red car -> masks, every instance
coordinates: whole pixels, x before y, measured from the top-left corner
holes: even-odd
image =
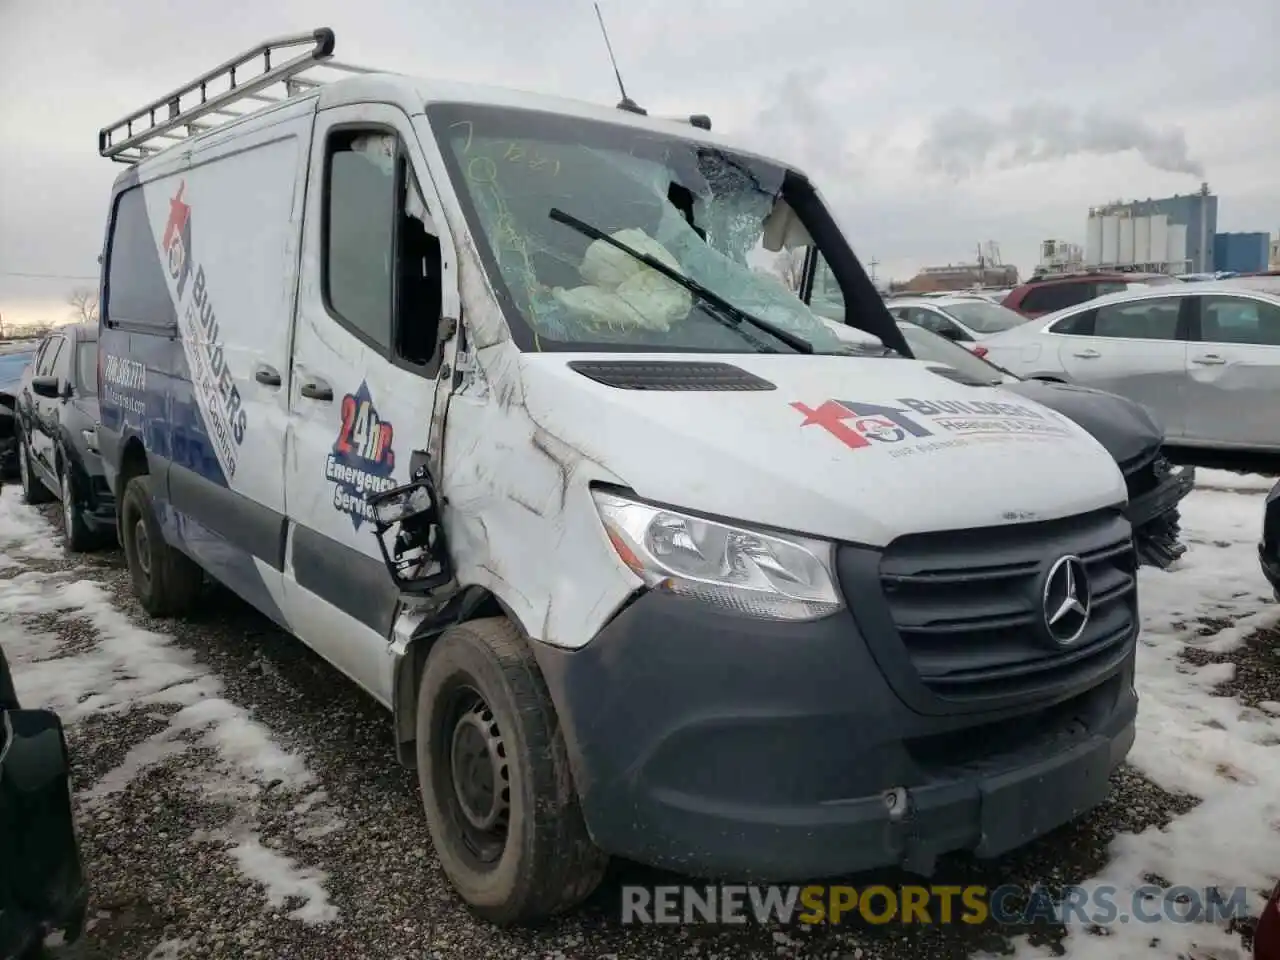
[[[1254,934],[1253,960],[1280,960],[1280,884],[1277,884],[1259,918]]]
[[[1074,274],[1053,275],[1032,279],[1016,287],[1001,301],[1001,305],[1022,315],[1033,318],[1060,310],[1107,294],[1120,292],[1136,285],[1146,286],[1161,283],[1180,283],[1173,276],[1128,273],[1085,272]]]

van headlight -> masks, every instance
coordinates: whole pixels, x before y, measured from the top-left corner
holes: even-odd
[[[833,543],[796,536],[762,532],[686,514],[674,509],[650,505],[600,491],[592,493],[607,534],[621,560],[650,587],[699,599],[739,614],[764,619],[807,621],[829,616],[843,607],[832,571]]]

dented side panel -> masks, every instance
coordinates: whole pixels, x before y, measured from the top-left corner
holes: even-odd
[[[640,581],[621,563],[605,535],[588,490],[591,482],[620,482],[608,469],[532,422],[520,398],[518,352],[510,341],[475,352],[475,369],[450,401],[441,486],[447,500],[444,520],[460,585],[481,585],[499,598],[531,638],[572,649],[586,644],[616,610],[640,585]]]

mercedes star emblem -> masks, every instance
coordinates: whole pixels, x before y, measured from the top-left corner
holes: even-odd
[[[1073,555],[1060,557],[1052,566],[1045,579],[1043,593],[1043,606],[1044,624],[1051,639],[1061,646],[1070,645],[1080,638],[1088,622],[1091,610],[1091,595],[1088,574],[1080,558]]]

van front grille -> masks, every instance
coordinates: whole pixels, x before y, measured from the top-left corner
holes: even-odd
[[[1130,653],[1137,631],[1136,561],[1130,526],[1118,513],[1108,512],[1059,521],[907,536],[895,541],[882,553],[880,581],[892,620],[918,679],[940,699],[954,701],[998,699],[1078,685],[1111,672]],[[1088,616],[1077,638],[1060,643],[1047,623],[1045,589],[1050,570],[1063,557],[1077,558],[1088,590]]]

